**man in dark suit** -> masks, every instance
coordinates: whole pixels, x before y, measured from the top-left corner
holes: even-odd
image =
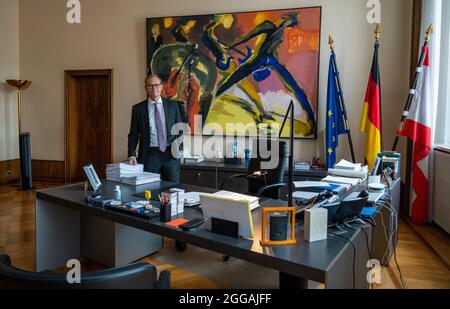
[[[144,164],[144,170],[148,172],[160,173],[162,180],[178,183],[180,182],[180,160],[175,158],[172,154],[171,149],[171,144],[181,135],[172,135],[171,130],[174,125],[182,122],[179,105],[178,102],[172,101],[161,97],[163,86],[161,78],[154,74],[148,76],[145,81],[145,89],[148,96],[147,100],[133,106],[132,113],[130,131],[128,135],[128,162],[131,164],[139,163]],[[139,148],[138,155],[136,158],[136,148],[139,142]]]

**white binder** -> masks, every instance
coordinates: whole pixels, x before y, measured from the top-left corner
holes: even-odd
[[[247,199],[238,200],[233,198],[218,196],[211,194],[200,194],[200,199],[205,220],[207,229],[211,229],[211,218],[213,217],[239,223],[239,235],[243,237],[254,238],[254,232],[251,211],[251,202]]]

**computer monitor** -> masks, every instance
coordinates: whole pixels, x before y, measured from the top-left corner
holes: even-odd
[[[102,184],[92,164],[91,163],[86,165],[83,168],[88,180],[90,184],[92,189],[96,192],[97,192],[101,189],[102,185]]]
[[[332,220],[332,222],[337,223],[341,223],[355,218],[359,216],[362,210],[365,206],[368,200],[368,196],[364,197],[359,197],[351,199],[342,200],[339,208],[336,214]]]

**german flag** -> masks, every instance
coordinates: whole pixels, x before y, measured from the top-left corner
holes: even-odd
[[[369,170],[372,169],[378,153],[381,152],[381,105],[380,107],[381,100],[380,75],[378,57],[379,44],[377,40],[375,47],[372,66],[367,88],[363,110],[360,125],[360,131],[366,134],[365,159],[365,164],[369,165]]]

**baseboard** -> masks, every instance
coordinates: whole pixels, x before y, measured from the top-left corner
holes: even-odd
[[[10,183],[19,181],[20,177],[20,161],[17,159],[13,160],[0,161],[0,184],[8,184]]]
[[[32,171],[33,181],[37,181],[57,183],[65,183],[65,162],[63,161],[34,160],[32,160]]]

